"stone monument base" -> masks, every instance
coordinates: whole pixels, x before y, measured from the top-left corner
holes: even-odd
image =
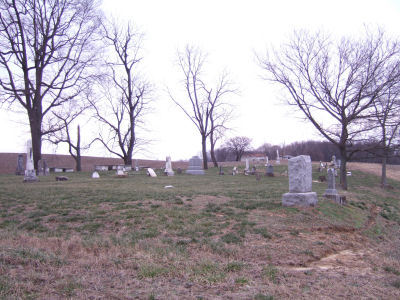
[[[196,175],[203,175],[205,174],[204,170],[201,169],[199,170],[190,169],[189,171],[189,169],[187,170],[186,171],[187,174]]]
[[[39,180],[40,179],[36,176],[35,171],[36,170],[27,170],[25,171],[24,182],[38,182]]]
[[[318,203],[317,194],[314,192],[300,193],[289,193],[291,192],[283,194],[282,199],[282,205],[285,206],[303,206],[307,207],[310,206],[314,206]]]
[[[164,174],[167,176],[174,176],[174,171],[164,171]]]
[[[340,195],[338,194],[336,189],[326,189],[325,193],[323,195],[325,198],[330,199],[339,204],[342,204],[342,201]]]

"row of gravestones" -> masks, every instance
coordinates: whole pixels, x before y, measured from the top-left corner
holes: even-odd
[[[312,191],[312,166],[310,156],[301,155],[296,157],[289,159],[288,164],[289,186],[289,193],[285,193],[282,198],[282,204],[285,206],[315,206],[317,203],[317,194]],[[30,139],[27,143],[27,156],[24,182],[34,182],[38,181],[33,164],[33,153]],[[337,202],[341,203],[341,197],[339,196],[335,187],[335,168],[329,168],[327,174],[328,187],[326,190],[324,196],[332,199]],[[202,167],[202,161],[199,157],[195,156],[189,160],[189,166],[185,173],[196,175],[203,175],[204,171]],[[165,174],[169,176],[174,176],[174,171],[172,170],[171,157],[167,156],[166,163]],[[155,177],[156,175],[153,169],[149,168],[148,173],[151,177]],[[21,169],[22,165],[22,159],[21,155],[18,159],[18,169]],[[92,176],[94,178],[99,178],[98,172],[94,172]],[[46,171],[47,167],[45,164],[41,167]],[[117,174],[118,175],[125,175],[125,173]]]

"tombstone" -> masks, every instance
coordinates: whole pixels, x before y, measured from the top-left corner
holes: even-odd
[[[27,143],[26,167],[25,171],[24,182],[35,182],[39,181],[39,180],[34,169],[33,158],[32,144],[31,140],[28,140]]]
[[[17,162],[16,175],[24,175],[23,160],[23,154],[18,154]]]
[[[238,174],[238,171],[236,166],[234,166],[232,170],[232,175],[234,176]]]
[[[128,177],[128,173],[126,172],[124,168],[119,168],[121,169],[117,169],[116,174],[117,177],[120,178],[124,178]]]
[[[41,176],[48,176],[49,174],[49,169],[47,165],[47,163],[45,159],[40,159],[38,163],[38,175]]]
[[[100,176],[98,172],[96,171],[95,170],[92,174],[92,178],[96,178],[94,179],[100,178]]]
[[[249,160],[247,157],[245,160],[245,168],[244,172],[246,173],[246,172],[250,171],[249,164]]]
[[[333,200],[338,203],[340,203],[340,197],[336,189],[335,184],[335,171],[333,168],[329,168],[327,171],[327,182],[328,186],[323,195],[325,197]]]
[[[250,175],[255,175],[256,173],[256,168],[257,167],[253,166],[250,172]]]
[[[266,157],[266,161],[265,166],[267,167],[269,164],[269,159],[267,155]]]
[[[277,152],[276,164],[280,164],[280,160],[279,151],[277,148],[276,152]]]
[[[336,168],[339,168],[340,170],[341,164],[341,159],[337,159],[336,162]]]
[[[219,175],[224,175],[224,173],[221,165],[219,168]]]
[[[177,174],[182,174],[182,169],[180,168],[177,169]]]
[[[318,200],[316,192],[312,192],[312,169],[311,160],[310,156],[302,155],[295,157],[288,160],[289,189],[289,193],[285,193],[282,198],[282,206],[315,206]]]
[[[322,171],[324,168],[324,163],[323,165],[322,161],[320,161],[319,168],[318,167],[318,172],[322,172]]]
[[[274,177],[274,170],[272,165],[268,165],[266,169],[266,176],[273,177]]]
[[[335,169],[337,164],[336,160],[336,156],[334,155],[333,154],[331,162],[331,167],[332,165]]]
[[[174,172],[172,168],[171,158],[172,157],[168,156],[166,158],[166,166],[164,171],[165,175],[170,176],[174,176]]]
[[[134,162],[135,166],[135,171],[138,172],[139,170],[139,164],[137,159],[136,158]]]
[[[147,175],[154,178],[154,177],[158,177],[157,176],[155,172],[152,168],[148,168],[147,171]]]
[[[203,161],[197,156],[193,156],[189,161],[189,165],[187,170],[186,171],[187,174],[198,175],[203,175],[205,174],[202,166]]]

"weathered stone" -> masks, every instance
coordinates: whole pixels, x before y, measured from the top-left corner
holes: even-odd
[[[100,178],[100,176],[98,172],[96,171],[95,170],[92,174],[92,178],[96,178],[94,179]]]
[[[316,193],[314,192],[308,192],[306,193],[285,193],[282,198],[282,204],[285,206],[315,206],[318,202]]]
[[[16,171],[16,175],[24,175],[23,160],[23,154],[18,154],[17,165]]]
[[[289,187],[289,193],[285,193],[282,198],[282,205],[287,206],[315,206],[317,203],[317,194],[314,192],[312,192],[312,169],[310,156],[301,155],[293,158],[289,159],[288,163]]]
[[[187,170],[186,171],[187,174],[198,175],[203,175],[205,174],[202,166],[202,160],[197,156],[193,156],[189,161],[189,165]]]
[[[280,164],[280,160],[279,151],[277,148],[276,153],[277,153],[276,164]]]
[[[38,163],[38,175],[41,176],[48,176],[49,174],[49,169],[47,165],[47,163],[45,159],[40,159]]]
[[[289,159],[288,163],[289,175],[289,192],[294,193],[306,193],[312,191],[312,168],[310,156],[302,155]]]
[[[272,165],[268,165],[266,169],[266,176],[273,177],[274,177],[274,170]]]
[[[323,196],[327,198],[331,199],[338,203],[341,203],[339,194],[338,193],[335,186],[335,169],[331,168],[330,167],[327,171],[327,182],[328,186]]]
[[[172,168],[171,158],[172,157],[168,156],[166,158],[166,166],[164,172],[167,176],[174,176],[174,172]]]
[[[148,168],[147,171],[147,175],[151,177],[157,177],[156,173],[155,172],[152,168]]]
[[[224,175],[224,172],[221,165],[219,168],[219,175]]]
[[[26,165],[25,174],[24,178],[24,182],[35,182],[39,181],[38,177],[36,175],[35,168],[34,170],[33,157],[32,144],[31,140],[28,140],[27,142],[27,146]]]
[[[249,160],[247,157],[245,160],[245,168],[244,172],[249,172],[250,170],[249,164]]]

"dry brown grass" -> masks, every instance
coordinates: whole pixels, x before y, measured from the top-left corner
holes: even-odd
[[[348,169],[349,171],[354,170],[358,170],[364,172],[365,172],[379,176],[381,176],[381,166],[380,164],[370,163],[363,163],[349,162],[348,165]],[[392,179],[395,180],[400,181],[400,165],[387,165],[387,177]]]
[[[394,219],[381,217],[380,212],[389,207],[392,213],[397,213],[394,192],[375,190],[379,183],[371,185],[375,180],[361,173],[350,180],[350,185],[357,183],[357,188],[347,192],[349,206],[341,207],[321,198],[317,207],[306,209],[283,208],[280,204],[280,197],[287,189],[287,177],[262,177],[259,182],[250,176],[217,176],[217,170],[209,170],[204,177],[184,176],[150,178],[142,174],[136,174],[124,179],[118,179],[112,174],[102,173],[101,180],[93,181],[88,174],[71,174],[71,181],[61,183],[45,177],[36,185],[24,185],[18,177],[0,176],[0,185],[3,194],[0,198],[0,298],[41,299],[258,299],[303,299],[400,299],[400,288],[396,285],[400,277],[400,250],[399,223]],[[326,189],[324,184],[314,184],[319,195]],[[163,189],[166,184],[175,185],[174,189]],[[31,228],[21,226],[32,223]],[[360,185],[365,179],[368,184]],[[47,230],[39,231],[40,226]]]

